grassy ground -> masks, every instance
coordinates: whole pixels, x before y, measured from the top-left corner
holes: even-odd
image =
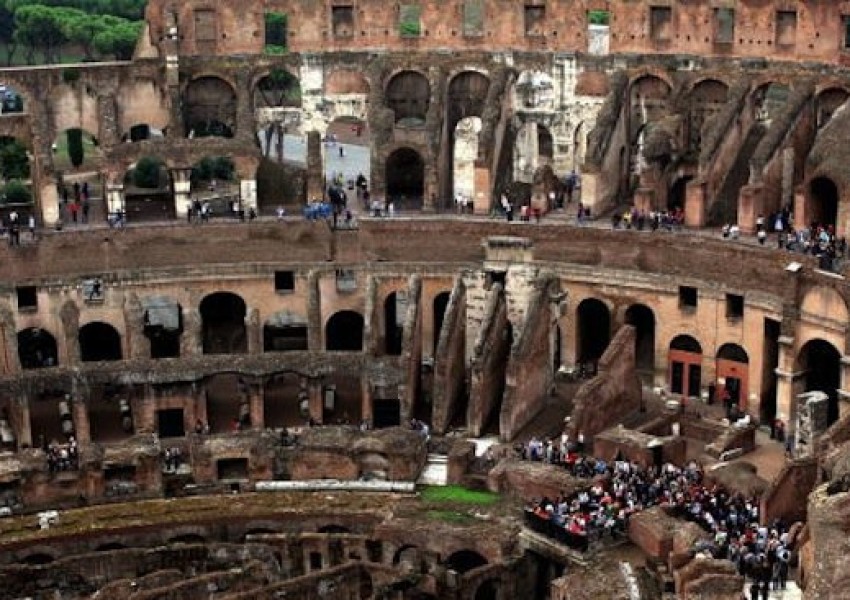
[[[426,502],[435,503],[449,503],[473,505],[482,505],[484,506],[494,504],[500,501],[500,495],[487,491],[472,490],[461,486],[453,485],[447,486],[436,486],[424,488],[421,494],[421,499]]]
[[[102,165],[103,161],[103,154],[100,148],[96,146],[90,134],[84,132],[83,137],[84,160],[82,164],[78,169],[82,171],[93,170],[99,169]],[[68,152],[68,145],[66,132],[62,132],[55,141],[56,149],[53,154],[54,168],[61,171],[69,171],[74,170],[71,164]]]

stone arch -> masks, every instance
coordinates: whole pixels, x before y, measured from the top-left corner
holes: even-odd
[[[424,125],[430,103],[430,84],[427,77],[419,71],[405,70],[394,74],[388,81],[385,87],[385,100],[387,107],[393,110],[395,115],[395,123],[402,125],[420,126]]]
[[[635,328],[636,335],[635,340],[635,357],[637,370],[653,374],[655,366],[655,338],[656,320],[653,310],[644,304],[633,304],[626,309],[625,316],[625,322]]]
[[[800,310],[802,317],[827,318],[844,328],[850,319],[850,313],[847,302],[842,294],[833,288],[822,286],[816,286],[808,289],[805,293],[800,304]]]
[[[350,95],[359,94],[368,95],[371,87],[367,78],[362,72],[354,69],[336,69],[327,74],[324,80],[324,93],[327,95]]]
[[[76,128],[91,132],[98,132],[100,120],[96,96],[93,89],[88,85],[78,83],[73,85],[61,84],[53,88],[50,94],[50,103],[53,120],[53,131],[59,132]]]
[[[119,87],[116,98],[121,109],[119,113],[119,129],[123,141],[141,141],[142,139],[157,138],[167,135],[170,118],[168,95],[157,80],[150,78],[135,78]],[[144,130],[136,129],[136,136],[133,135],[134,128],[141,125],[146,127],[147,137],[138,135]]]
[[[436,354],[437,349],[446,311],[450,300],[451,291],[444,291],[439,293],[434,297],[433,304],[433,342],[434,356]]]
[[[421,209],[424,200],[425,188],[425,162],[420,152],[408,147],[404,147],[394,150],[388,157],[385,164],[386,199],[393,202],[397,208],[412,209],[412,210]]]
[[[150,357],[154,359],[165,358],[175,358],[180,356],[180,342],[183,331],[183,317],[181,304],[169,297],[156,295],[145,297],[141,300],[143,312],[143,331],[150,344]]]
[[[702,348],[698,340],[688,334],[681,334],[673,338],[670,343],[668,352],[669,382],[670,392],[685,397],[699,397],[701,393],[702,363]]]
[[[411,544],[402,544],[394,553],[392,559],[391,564],[396,566],[402,564],[400,563],[405,559],[406,553],[409,557],[410,554],[419,552],[419,547],[415,545]]]
[[[244,300],[237,294],[230,292],[215,292],[204,297],[200,304],[199,309],[202,322],[202,341],[204,354],[247,354],[248,348],[247,331],[245,321],[247,307]]]
[[[733,343],[725,343],[718,349],[716,357],[716,370],[717,387],[715,392],[720,399],[724,399],[729,406],[736,405],[742,410],[746,410],[749,399],[749,358],[745,349],[740,345]]]
[[[0,114],[16,114],[26,112],[29,99],[25,91],[19,91],[17,84],[10,84],[3,82],[0,86]]]
[[[724,82],[717,79],[707,78],[697,81],[689,90],[690,108],[688,115],[688,138],[690,150],[699,150],[702,137],[702,129],[705,123],[720,111],[727,101],[729,86]]]
[[[265,323],[263,327],[263,348],[265,352],[308,351],[308,327],[307,318],[287,310],[274,313]]]
[[[285,428],[303,425],[309,416],[309,393],[307,389],[307,380],[299,373],[289,371],[270,375],[264,383],[264,411],[263,422],[267,428]]]
[[[850,93],[847,89],[837,86],[833,86],[820,90],[817,94],[815,98],[816,124],[818,129],[824,127],[832,118],[835,113],[850,97]]]
[[[387,355],[397,356],[401,354],[404,330],[404,320],[406,311],[402,310],[402,304],[406,305],[406,302],[400,302],[400,297],[398,292],[394,291],[385,298],[383,315],[384,335],[384,339],[385,345],[384,350]]]
[[[184,92],[183,115],[185,132],[188,138],[212,136],[231,138],[235,135],[237,120],[237,96],[234,86],[219,76],[208,75],[195,78],[188,83]]]
[[[122,359],[121,336],[116,328],[106,322],[92,321],[80,327],[78,337],[81,361],[85,362],[108,361],[117,361]]]
[[[325,350],[330,351],[348,351],[359,352],[363,350],[364,319],[360,313],[350,310],[343,310],[332,315],[327,321],[325,327]]]
[[[171,172],[165,160],[155,156],[142,156],[136,161],[129,164],[122,178],[124,192],[123,196],[124,206],[109,206],[109,212],[123,211],[129,222],[140,222],[166,220],[172,220],[175,216],[175,207],[173,191],[174,185]]]
[[[491,79],[479,71],[467,70],[456,74],[450,80],[447,87],[446,107],[449,128],[451,132],[461,119],[474,116],[483,117]]]
[[[270,71],[259,77],[253,86],[253,106],[255,110],[261,109],[290,107],[291,108],[300,108],[302,104],[302,87],[299,78],[286,69],[278,68]]]
[[[841,387],[842,356],[840,351],[830,342],[820,338],[815,338],[807,341],[799,350],[796,360],[795,371],[803,373],[803,391],[820,391],[826,393],[829,399],[828,406],[828,425],[833,423],[839,419],[839,391]]]
[[[478,552],[470,549],[461,549],[453,553],[446,559],[445,564],[446,568],[453,570],[461,574],[466,573],[477,568],[488,564],[487,559]]]
[[[596,298],[586,298],[576,307],[576,321],[577,325],[576,338],[576,356],[579,363],[596,363],[601,357],[610,342],[611,324],[611,316],[609,308],[605,302]]]
[[[837,223],[840,200],[839,188],[834,180],[824,174],[811,179],[807,188],[807,199],[808,209],[806,213],[807,221],[817,223],[821,225],[835,227]]]
[[[213,374],[204,380],[204,389],[206,401],[206,411],[207,423],[211,433],[227,433],[250,427],[249,386],[244,377],[238,373],[231,372]]]
[[[58,352],[56,339],[48,330],[32,327],[20,331],[17,335],[18,356],[23,369],[35,369],[54,366],[58,365]]]

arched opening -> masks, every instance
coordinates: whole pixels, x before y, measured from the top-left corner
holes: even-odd
[[[475,415],[467,415],[467,423],[470,427],[473,436],[488,435],[498,435],[500,431],[500,416],[505,392],[507,367],[514,338],[514,329],[511,321],[506,320],[502,332],[501,339],[494,341],[492,350],[494,357],[491,363],[491,369],[486,375],[492,382],[491,387],[487,396],[482,395],[482,400],[484,404],[479,428]],[[471,412],[469,405],[466,412]]]
[[[369,189],[371,166],[371,135],[367,121],[351,116],[335,118],[328,126],[325,139],[325,175],[328,188],[328,196],[337,211],[341,213],[355,198],[360,206],[365,191]]]
[[[676,179],[669,191],[667,201],[667,209],[670,211],[684,210],[686,203],[687,185],[693,178],[693,176],[681,176]]]
[[[33,201],[33,196],[31,176],[30,153],[28,147],[14,137],[0,136],[0,179],[2,179],[2,186],[0,186],[0,195],[5,198],[5,205],[30,205]]]
[[[2,84],[0,87],[0,114],[10,114],[21,113],[25,111],[24,101],[23,96],[12,87],[6,84]]]
[[[651,376],[654,371],[655,363],[655,319],[653,310],[642,304],[636,304],[629,307],[625,314],[625,322],[635,328],[636,335],[635,342],[635,352],[636,368],[643,374]]]
[[[186,88],[183,107],[185,132],[188,138],[205,137],[212,136],[230,138],[234,136],[236,126],[237,98],[236,93],[230,84],[219,78],[210,76],[196,79],[190,82]]]
[[[354,425],[359,424],[362,418],[362,382],[360,376],[351,376],[337,375],[326,378],[322,393],[323,406],[322,423],[326,424],[347,425]]]
[[[267,320],[263,328],[263,338],[264,352],[308,351],[308,325],[305,318],[289,311],[280,311]]]
[[[138,123],[131,126],[128,131],[124,135],[122,139],[123,141],[136,142],[152,139],[160,139],[165,137],[165,131],[154,127],[147,123]]]
[[[458,123],[454,132],[452,174],[453,185],[452,196],[455,202],[455,208],[460,211],[472,212],[475,196],[475,164],[479,151],[479,137],[482,127],[482,120],[476,116],[462,118]]]
[[[408,544],[404,544],[395,551],[392,558],[392,565],[397,566],[403,562],[407,562],[415,566],[418,561],[419,550],[417,546]]]
[[[826,177],[817,177],[811,181],[809,188],[810,192],[810,209],[808,217],[808,221],[826,227],[831,226],[835,226],[837,222],[839,199],[839,195],[837,187],[833,181]]]
[[[57,344],[53,335],[44,329],[36,328],[27,328],[17,333],[18,354],[22,369],[35,369],[56,366],[58,362]]]
[[[91,385],[87,403],[91,440],[97,442],[116,442],[134,434],[134,423],[131,403],[133,392],[133,387],[121,385]]]
[[[816,121],[818,129],[824,127],[832,118],[835,113],[847,100],[850,95],[847,91],[841,88],[829,88],[822,91],[817,95],[816,102]]]
[[[285,107],[300,108],[302,104],[302,91],[299,79],[287,70],[282,68],[276,68],[260,79],[255,87],[253,97],[254,110]]]
[[[474,569],[488,564],[488,561],[479,553],[473,550],[461,550],[455,552],[448,557],[445,564],[446,568],[453,570],[461,574],[465,573]]]
[[[698,341],[689,335],[679,335],[671,341],[668,354],[670,393],[677,394],[687,397],[699,398],[701,391],[701,376],[702,348]]]
[[[797,362],[798,370],[804,372],[804,391],[820,391],[826,393],[829,398],[827,424],[830,425],[839,419],[839,399],[838,392],[841,386],[841,353],[830,343],[821,339],[814,339],[807,342],[801,349],[798,355]]]
[[[79,331],[79,342],[82,362],[117,361],[122,359],[121,337],[117,330],[109,324],[101,322],[91,322],[81,327]]]
[[[163,160],[146,155],[130,166],[124,177],[124,206],[109,206],[108,210],[111,214],[120,211],[125,214],[128,221],[135,222],[170,220],[175,218],[175,211],[172,176]]]
[[[235,373],[215,374],[206,380],[204,386],[206,401],[207,423],[211,433],[223,433],[234,432],[250,428],[251,424],[249,400],[249,386],[243,377]]]
[[[362,315],[354,311],[346,310],[335,313],[327,322],[325,329],[325,346],[327,351],[348,351],[359,352],[363,350],[363,333],[364,321]]]
[[[65,443],[70,435],[74,435],[74,424],[71,409],[71,396],[63,391],[58,390],[49,390],[36,395],[29,404],[29,410],[30,426],[34,447],[43,448],[52,443]]]
[[[402,71],[391,78],[387,85],[385,96],[387,106],[394,111],[396,124],[403,126],[422,126],[425,122],[430,101],[430,86],[427,78],[421,73],[414,71]]]
[[[728,87],[723,81],[708,79],[699,82],[692,89],[690,93],[690,103],[691,109],[688,115],[688,133],[689,149],[695,152],[699,151],[702,138],[702,130],[705,123],[720,111],[727,101]]]
[[[610,341],[611,322],[609,309],[605,303],[595,298],[589,298],[582,301],[577,308],[577,356],[580,364],[591,363],[593,372],[595,372],[595,366],[607,348]]]
[[[169,358],[175,358],[180,356],[180,341],[183,330],[182,307],[176,301],[164,296],[153,296],[142,299],[144,332],[150,343],[150,357],[154,359]]]
[[[105,220],[101,171],[104,165],[104,155],[97,138],[89,132],[79,128],[71,128],[59,133],[52,145],[52,158],[54,168],[61,174],[60,193],[62,200],[62,218],[66,223],[79,222],[86,223],[90,221],[101,222]]]
[[[748,365],[748,356],[744,348],[736,344],[728,343],[722,345],[717,352],[716,363],[716,369],[717,385],[715,393],[729,407],[736,406],[742,410],[747,410],[749,388]]]
[[[264,398],[264,423],[267,428],[287,428],[303,425],[309,417],[309,393],[306,386],[306,380],[296,373],[289,372],[274,375],[265,383]]]
[[[302,161],[305,152],[303,135],[292,135],[298,133],[300,108],[302,104],[302,93],[300,81],[287,70],[278,68],[271,71],[269,75],[259,80],[254,90],[253,97],[254,110],[259,127],[257,134],[263,156],[274,158],[279,162],[283,162],[285,156]]]
[[[230,217],[237,218],[241,216],[241,198],[238,178],[233,160],[225,156],[209,156],[203,158],[192,167],[190,179],[191,187],[192,208],[195,216],[200,219],[201,208],[206,204],[208,209],[208,217]]]
[[[384,303],[384,327],[385,353],[388,355],[400,355],[402,351],[402,347],[404,328],[404,322],[407,302],[405,294],[394,292],[388,295]]]
[[[205,297],[200,304],[200,314],[202,321],[203,354],[243,354],[248,352],[248,342],[245,321],[247,310],[245,303],[238,295],[228,292],[216,292]]]
[[[385,176],[387,200],[393,202],[397,208],[412,210],[421,209],[424,196],[424,186],[425,166],[424,161],[417,151],[407,148],[401,148],[394,151],[387,159]]]
[[[450,300],[450,292],[446,291],[438,294],[433,301],[433,341],[434,355],[436,355],[437,350],[445,316],[446,311]]]
[[[496,579],[488,579],[480,584],[474,595],[474,600],[499,600],[500,581]]]

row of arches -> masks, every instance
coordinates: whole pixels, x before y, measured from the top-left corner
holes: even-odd
[[[248,352],[247,305],[239,295],[228,292],[217,292],[204,297],[200,304],[202,350],[204,354],[242,354]],[[151,359],[180,357],[180,340],[184,330],[182,306],[168,298],[155,296],[143,299],[143,330],[151,345]],[[263,352],[303,351],[308,349],[308,325],[305,318],[288,311],[281,311],[268,319],[263,327]],[[121,336],[116,328],[105,322],[89,322],[80,327],[77,338],[82,362],[121,360],[123,356]],[[325,326],[324,348],[328,351],[358,352],[364,349],[364,318],[358,311],[342,310],[330,315]],[[58,366],[59,360],[57,340],[48,330],[31,326],[17,333],[18,354],[22,368],[31,369]],[[385,297],[383,315],[383,353],[390,355],[401,355],[407,298],[395,291]],[[450,292],[441,292],[433,299],[434,343],[436,348]]]

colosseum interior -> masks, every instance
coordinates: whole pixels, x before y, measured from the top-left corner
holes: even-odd
[[[24,110],[0,115],[0,133],[28,149],[32,205],[0,204],[8,245],[0,247],[0,595],[4,599],[385,599],[528,600],[752,598],[849,599],[850,510],[850,340],[845,236],[850,228],[850,109],[850,2],[834,0],[630,0],[264,1],[150,0],[133,61],[0,69],[0,82],[21,95]],[[608,482],[565,467],[565,458],[582,454],[637,470],[699,463],[706,490],[746,499],[764,530],[781,527],[787,562],[757,527],[748,532],[750,545],[788,573],[788,587],[769,590],[742,559],[734,562],[697,511],[689,523],[673,502],[632,512],[620,536],[562,535],[530,509],[543,498],[576,497]],[[82,169],[60,162],[54,141],[71,129],[96,140],[97,160]],[[67,192],[83,185],[92,215],[81,224]],[[209,164],[229,164],[220,181],[197,176]],[[12,212],[37,223],[32,233],[10,221]],[[155,183],[145,188],[138,173],[152,169]],[[322,199],[334,200],[334,216],[322,214]],[[536,440],[544,460],[527,460]],[[352,197],[339,211],[340,189]]]

